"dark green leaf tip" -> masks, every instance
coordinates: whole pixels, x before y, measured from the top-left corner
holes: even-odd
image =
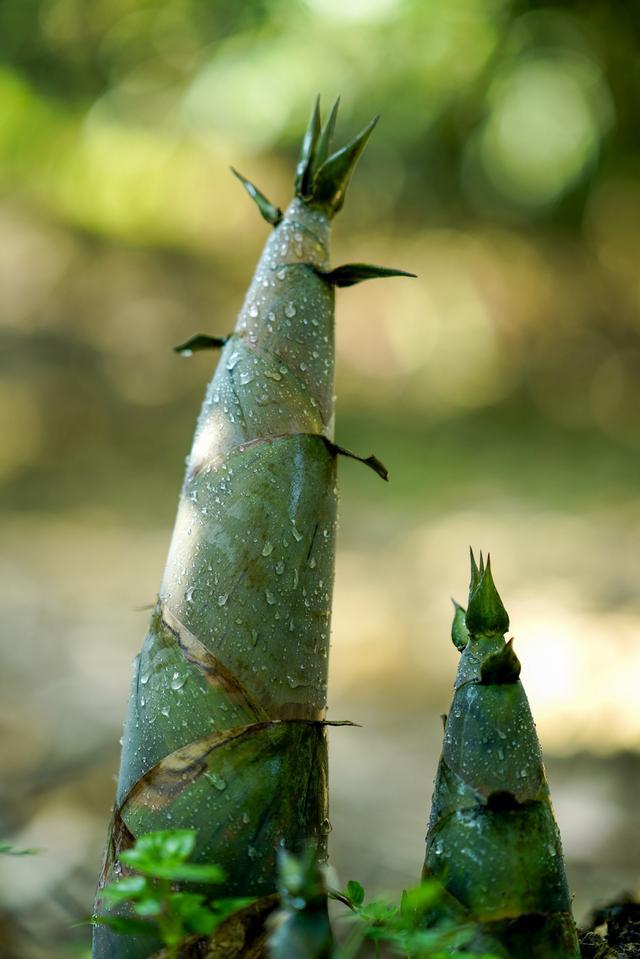
[[[334,215],[342,208],[350,179],[357,163],[379,118],[377,115],[350,143],[327,158],[318,171],[312,185],[311,202],[323,206],[328,209],[329,215]]]
[[[270,202],[264,194],[250,181],[237,171],[234,167],[230,167],[231,171],[238,179],[242,183],[250,197],[254,200],[263,218],[274,227],[281,221],[283,214],[281,209]]]
[[[470,554],[470,573],[469,600],[477,588],[479,582],[480,574],[471,546],[469,550]]]
[[[480,570],[476,568],[477,586],[470,597],[466,613],[466,626],[471,636],[481,633],[494,633],[503,634],[509,629],[509,617],[494,584],[491,569],[490,558],[488,555],[485,569]],[[474,562],[472,553],[472,584],[474,577]]]
[[[330,112],[329,118],[320,132],[310,170],[312,179],[326,160],[328,156],[335,129],[340,101],[340,97],[337,97]]]
[[[358,160],[379,117],[375,117],[351,142],[341,149],[329,155],[331,143],[335,129],[340,99],[335,100],[327,121],[322,127],[320,112],[320,98],[317,97],[302,144],[296,169],[295,184],[295,194],[311,205],[321,206],[330,217],[341,209],[352,173]]]
[[[344,265],[322,274],[323,278],[334,285],[340,287],[348,287],[369,279],[401,276],[415,278],[417,275],[402,270],[360,263],[355,263]]]
[[[469,633],[467,629],[464,608],[452,599],[454,607],[454,614],[451,631],[451,637],[454,644],[459,651],[462,651],[466,646],[469,640]]]
[[[226,344],[228,337],[211,336],[206,334],[196,334],[183,343],[177,346],[173,347],[173,351],[185,357],[189,357],[195,352],[214,349],[220,349]]]
[[[521,664],[513,648],[513,639],[503,645],[501,650],[488,656],[481,665],[480,674],[480,680],[483,685],[497,685],[512,684],[518,681],[521,670]]]
[[[295,193],[306,199],[310,193],[311,168],[321,130],[320,111],[320,95],[316,99],[303,141],[296,169],[295,186]]]
[[[334,443],[326,438],[324,438],[327,445],[336,455],[340,455],[357,460],[370,468],[380,476],[383,480],[388,481],[389,477],[388,471],[384,464],[373,454],[367,457],[363,457],[349,450]]]

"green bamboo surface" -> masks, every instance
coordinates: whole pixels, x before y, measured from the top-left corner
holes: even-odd
[[[539,741],[524,689],[520,681],[520,665],[511,642],[504,639],[510,621],[494,584],[489,561],[477,568],[473,555],[469,601],[466,611],[456,603],[451,639],[461,652],[452,705],[445,724],[444,744],[437,774],[426,843],[423,877],[437,876],[446,888],[452,909],[473,919],[511,959],[577,959],[579,952],[565,872],[560,837],[552,810]]]
[[[118,856],[140,833],[185,825],[199,830],[194,861],[219,863],[228,877],[217,895],[265,896],[276,890],[277,850],[284,845],[295,853],[311,838],[321,860],[325,857],[328,820],[325,720],[336,519],[336,456],[344,450],[334,445],[334,287],[396,272],[358,264],[329,271],[329,223],[342,205],[347,184],[373,124],[342,150],[329,154],[338,104],[322,129],[317,103],[303,144],[296,174],[296,195],[284,214],[241,176],[246,189],[273,227],[231,336],[226,339],[199,416],[158,601],[142,651],[136,659],[123,740],[115,807],[99,887],[122,874]],[[103,926],[94,932],[93,959],[149,956],[157,945],[115,935]],[[201,335],[178,349],[221,345]],[[384,468],[371,456],[367,463],[384,476]],[[98,892],[96,912],[107,912]]]

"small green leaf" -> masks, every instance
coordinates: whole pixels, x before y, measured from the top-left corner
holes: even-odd
[[[334,285],[340,287],[348,287],[370,279],[400,276],[415,278],[415,274],[398,269],[360,263],[354,263],[341,266],[322,274],[323,278]]]
[[[134,912],[141,916],[157,916],[162,913],[164,904],[162,898],[151,896],[148,896],[133,904]]]
[[[351,880],[347,883],[346,894],[354,905],[359,906],[363,903],[365,896],[365,891],[362,885],[357,881]]]
[[[189,357],[195,352],[223,348],[229,337],[212,336],[205,334],[195,334],[183,343],[173,348],[173,351],[185,357]]]
[[[102,895],[111,902],[120,902],[132,899],[136,899],[143,895],[147,894],[149,890],[147,879],[143,876],[133,876],[123,878],[116,882],[105,887],[102,891]]]
[[[270,202],[264,194],[250,181],[241,174],[233,167],[230,167],[232,173],[238,178],[245,188],[250,197],[254,200],[263,218],[274,227],[282,220],[283,214],[281,209]]]
[[[177,871],[181,869],[213,870],[218,875],[218,866],[205,866],[197,867],[183,863],[194,851],[196,834],[194,830],[184,830],[167,830],[148,833],[139,837],[133,848],[123,851],[120,855],[121,861],[144,875],[160,878],[179,879]]]

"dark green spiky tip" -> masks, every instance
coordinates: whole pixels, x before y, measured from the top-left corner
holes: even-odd
[[[319,96],[316,101],[302,145],[296,170],[295,185],[295,194],[310,205],[322,207],[330,217],[336,214],[342,207],[350,179],[354,169],[379,118],[375,117],[352,141],[338,151],[329,153],[336,122],[339,103],[339,98],[335,101],[325,126],[321,124]]]
[[[458,604],[455,600],[451,600],[454,606],[454,615],[451,630],[451,637],[454,644],[459,651],[462,651],[466,646],[469,640],[469,633],[466,625],[465,612],[464,608]]]
[[[481,665],[480,674],[480,682],[484,685],[499,685],[512,684],[518,681],[521,670],[521,664],[513,648],[513,639],[506,642],[502,649],[486,658]]]
[[[503,634],[509,629],[509,617],[495,586],[491,571],[490,556],[487,557],[487,563],[485,568],[481,554],[480,567],[476,565],[473,553],[471,553],[471,571],[470,596],[465,618],[466,627],[471,635],[482,633],[494,633]]]

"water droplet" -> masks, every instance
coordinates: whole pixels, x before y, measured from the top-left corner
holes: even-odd
[[[218,606],[222,607],[226,604],[228,597],[228,593],[226,593],[218,596],[217,602]]]
[[[226,780],[215,772],[208,771],[205,776],[214,786],[217,790],[222,791],[226,790],[228,784]]]
[[[267,540],[264,545],[262,551],[262,555],[266,557],[272,553],[273,549],[273,544]]]
[[[265,377],[266,377],[275,381],[279,381],[283,378],[279,372],[270,370],[266,370],[264,373]]]
[[[256,859],[258,855],[256,848],[251,845],[250,844],[247,848],[247,854],[250,859]]]
[[[173,673],[173,675],[170,686],[173,690],[177,690],[183,687],[186,681],[186,675],[180,675],[177,671]]]
[[[265,589],[265,596],[266,600],[269,605],[275,605],[277,602],[277,600],[273,593],[268,589]]]
[[[248,824],[250,821],[250,817],[246,811],[242,813],[242,819],[243,823]]]
[[[188,588],[185,594],[185,600],[188,604],[193,602],[193,595],[195,587],[194,588],[193,586]]]
[[[253,304],[252,305],[249,310],[249,317],[250,315],[253,319],[254,318],[258,317],[259,313],[259,311],[257,305]]]
[[[227,362],[226,367],[229,371],[233,370],[236,365],[240,359],[240,354],[241,353],[237,352],[232,353]]]
[[[312,570],[316,567],[316,561],[315,557],[312,556],[309,561],[309,566]]]
[[[284,312],[286,317],[291,318],[295,316],[297,311],[294,303],[290,301],[286,304]]]
[[[292,534],[294,538],[297,542],[301,541],[303,537],[303,534],[299,532],[295,526],[294,524],[292,527]]]
[[[142,673],[140,676],[140,682],[142,685],[146,685],[149,679],[149,673]]]
[[[284,562],[281,560],[275,564],[275,571],[277,575],[280,575],[284,572],[285,566]]]
[[[253,381],[254,378],[252,373],[248,372],[249,371],[245,371],[241,373],[240,372],[239,381],[241,385],[246,385]]]

